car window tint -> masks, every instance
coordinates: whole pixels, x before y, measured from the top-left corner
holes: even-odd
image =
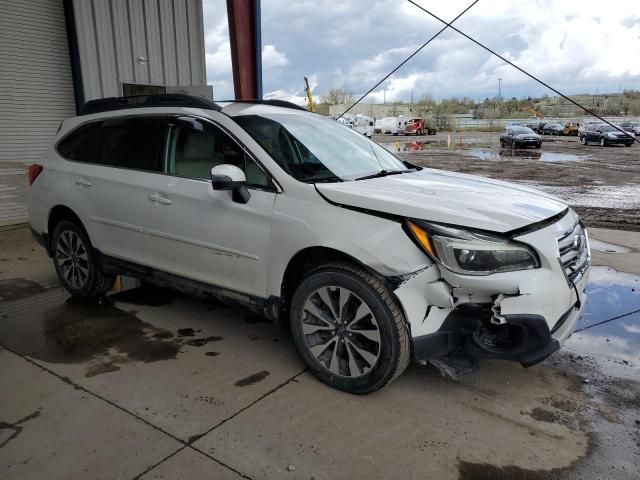
[[[211,170],[215,166],[223,164],[233,164],[245,172],[248,186],[263,187],[272,187],[271,182],[264,172],[244,151],[233,139],[219,128],[209,123],[187,117],[182,117],[170,121],[171,134],[167,150],[165,170],[168,174],[201,179],[209,179]]]
[[[103,124],[101,130],[101,137],[96,144],[96,157],[94,161],[103,165],[149,171],[159,171],[159,152],[162,145],[162,138],[161,125],[156,118],[137,117],[137,118],[106,120]]]
[[[57,148],[58,153],[69,160],[81,161],[85,161],[89,152],[94,145],[96,140],[98,130],[102,122],[93,122],[81,126],[68,135],[58,143]]]

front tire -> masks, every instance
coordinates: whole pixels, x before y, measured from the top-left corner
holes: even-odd
[[[601,147],[605,147],[606,145],[606,141],[604,137],[601,137],[599,143],[599,144]]]
[[[326,384],[349,393],[362,394],[376,391],[399,376],[408,366],[410,359],[410,340],[408,328],[403,315],[392,295],[380,280],[363,269],[348,263],[336,262],[316,269],[309,273],[297,289],[293,298],[290,317],[292,334],[297,350],[313,374]]]
[[[580,143],[584,146],[588,145],[588,141],[585,135],[584,135],[580,137]]]
[[[114,277],[110,275],[105,275],[96,257],[88,237],[84,229],[75,222],[64,220],[56,225],[52,235],[51,251],[57,275],[65,289],[75,297],[84,298],[94,298],[102,296],[113,287]]]

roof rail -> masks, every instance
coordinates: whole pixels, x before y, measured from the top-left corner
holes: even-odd
[[[144,95],[121,97],[113,97],[91,100],[86,103],[80,114],[85,115],[117,110],[134,108],[157,107],[183,107],[208,109],[220,111],[221,107],[214,102],[201,97],[182,94],[153,94],[149,95]]]
[[[248,100],[217,100],[221,103],[238,103],[261,104],[275,106],[300,110],[309,112],[310,111],[301,106],[291,102],[285,100],[273,99],[262,100],[254,99],[250,99]]]

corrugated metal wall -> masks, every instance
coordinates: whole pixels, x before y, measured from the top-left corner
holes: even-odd
[[[0,162],[32,162],[40,159],[56,130],[61,120],[75,114],[75,104],[63,5],[61,0],[1,0],[0,5]]]
[[[201,0],[73,0],[85,100],[122,95],[121,83],[131,83],[167,86],[183,86],[206,85],[203,24]]]

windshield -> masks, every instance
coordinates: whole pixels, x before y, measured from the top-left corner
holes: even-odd
[[[391,153],[358,133],[331,119],[317,115],[305,115],[285,113],[237,116],[233,119],[255,139],[288,174],[303,182],[313,182],[350,180],[384,171],[404,171],[408,168]]]
[[[617,131],[617,129],[608,125],[602,125],[604,126],[599,126],[598,129],[603,132],[606,132]]]
[[[534,134],[535,132],[529,128],[527,127],[515,127],[517,128],[513,128],[514,135],[515,134]]]

